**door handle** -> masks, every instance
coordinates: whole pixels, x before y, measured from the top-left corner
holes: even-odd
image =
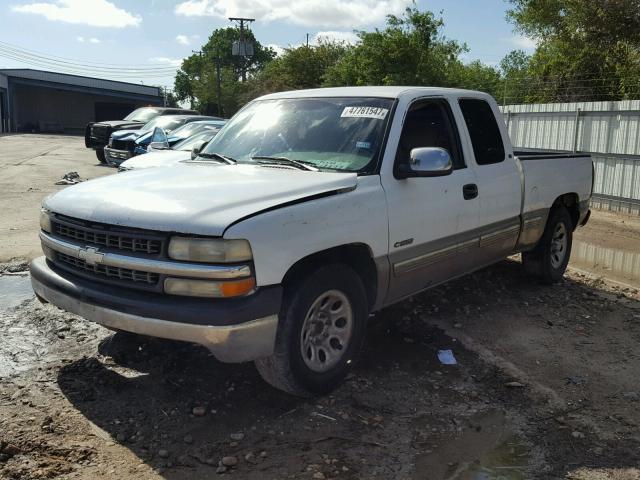
[[[475,199],[478,195],[478,188],[476,184],[467,184],[463,186],[463,196],[465,200]]]

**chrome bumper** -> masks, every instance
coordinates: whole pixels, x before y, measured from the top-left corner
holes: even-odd
[[[119,150],[108,147],[104,147],[104,151],[105,157],[108,163],[113,166],[118,166],[125,161],[134,156],[133,154],[127,150]]]
[[[38,278],[49,269],[43,256],[34,260],[31,265],[32,272],[31,281],[34,292],[43,299],[62,309],[109,328],[145,335],[194,343],[202,345],[209,349],[219,361],[231,363],[249,361],[268,356],[273,353],[278,322],[278,316],[274,314],[239,324],[219,326],[184,323],[156,319],[127,313],[86,302],[47,285]],[[33,275],[37,271],[41,275]]]
[[[195,278],[223,280],[247,277],[251,274],[251,267],[247,265],[214,265],[161,260],[154,260],[113,253],[101,253],[98,249],[90,247],[84,247],[78,244],[55,237],[41,230],[40,235],[41,243],[46,253],[46,248],[86,261],[114,267],[168,275]]]

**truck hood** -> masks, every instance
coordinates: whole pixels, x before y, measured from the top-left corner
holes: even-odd
[[[127,120],[113,120],[111,121],[103,121],[94,123],[94,125],[103,125],[112,127],[112,129],[120,129],[127,128],[132,130],[141,128],[145,124],[142,122]]]
[[[112,133],[111,136],[113,139],[124,140],[134,140],[141,136],[141,135],[145,133],[138,130],[132,130],[127,127],[127,129],[119,130]]]
[[[190,160],[191,158],[191,151],[171,150],[166,150],[162,151],[152,152],[136,156],[122,163],[119,167],[124,170],[135,170],[156,167],[173,165],[181,161]]]
[[[321,194],[337,193],[350,190],[357,186],[357,175],[353,173],[338,173],[303,171],[279,167],[248,165],[228,165],[210,162],[187,162],[163,168],[151,168],[122,173],[85,182],[69,187],[46,199],[43,206],[53,212],[88,221],[161,231],[214,236],[221,236],[227,227],[239,220],[265,210]]]

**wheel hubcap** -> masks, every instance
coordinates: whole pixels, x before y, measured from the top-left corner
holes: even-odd
[[[353,324],[353,312],[349,301],[345,294],[337,290],[330,290],[317,297],[307,312],[301,332],[300,344],[302,356],[307,367],[316,372],[324,372],[336,365],[345,354],[352,334]]]
[[[562,264],[565,258],[567,249],[567,232],[564,223],[558,223],[553,232],[551,243],[551,264],[553,268],[559,268]]]

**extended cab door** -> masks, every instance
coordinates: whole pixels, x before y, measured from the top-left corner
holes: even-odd
[[[408,106],[401,129],[394,160],[389,161],[389,152],[385,156],[386,169],[381,170],[381,179],[388,205],[389,229],[389,257],[391,270],[387,302],[393,301],[466,272],[466,263],[462,260],[472,248],[473,231],[478,225],[478,199],[472,192],[477,186],[475,171],[467,166],[453,114],[449,102],[444,98],[429,97],[415,100]],[[398,179],[397,174],[398,166],[403,162],[408,162],[411,149],[420,147],[439,147],[449,151],[454,167],[453,173],[445,176]],[[393,148],[390,141],[387,148]],[[388,165],[393,162],[393,169]]]
[[[462,138],[467,138],[472,147],[472,158],[467,159],[469,164],[474,170],[477,179],[479,211],[478,251],[472,260],[477,268],[493,263],[511,254],[514,250],[520,230],[520,218],[522,199],[521,171],[513,156],[510,143],[501,114],[494,101],[487,98],[459,98],[458,103],[464,121],[461,130]]]

